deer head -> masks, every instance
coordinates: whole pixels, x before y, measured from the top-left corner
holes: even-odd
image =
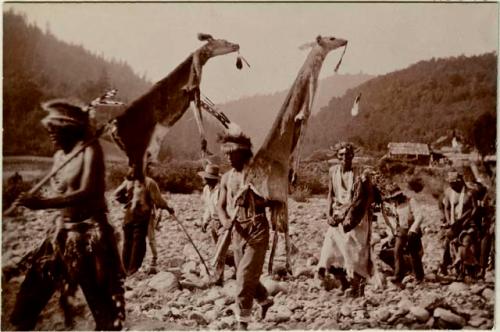
[[[199,33],[197,38],[201,41],[207,41],[203,48],[207,50],[209,57],[213,57],[230,53],[235,52],[239,50],[239,45],[227,41],[223,39],[214,39],[210,34]]]
[[[316,39],[316,43],[325,49],[330,51],[338,48],[347,45],[347,40],[342,39],[334,37],[323,37],[319,35],[318,35]]]

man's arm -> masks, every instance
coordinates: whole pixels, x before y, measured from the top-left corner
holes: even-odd
[[[450,220],[450,207],[449,194],[448,190],[446,190],[442,201],[443,206],[444,220],[446,224],[450,225],[451,221]]]
[[[165,200],[161,194],[160,190],[157,183],[152,179],[150,179],[148,185],[148,190],[152,203],[157,206],[156,207],[160,209],[164,209],[168,210],[170,214],[174,214],[175,212],[173,208],[169,206],[167,201]]]
[[[217,205],[217,211],[220,221],[224,228],[229,229],[231,226],[231,220],[226,210],[227,202],[227,178],[226,174],[224,175],[223,175],[221,180],[220,187],[219,197]]]
[[[100,168],[98,163],[102,162],[102,152],[98,151],[95,145],[92,145],[85,148],[82,168],[82,174],[79,188],[74,191],[66,193],[62,195],[51,198],[41,198],[29,195],[24,195],[19,199],[20,204],[32,209],[39,209],[62,208],[70,206],[80,201],[85,200],[93,195],[99,195],[97,184],[93,179],[99,176],[104,176],[101,174],[97,174]]]
[[[388,218],[386,211],[386,209],[383,202],[381,202],[381,213],[383,217],[384,222],[388,227],[390,229],[392,237],[393,235],[394,237],[396,233],[393,227]]]
[[[128,180],[125,180],[119,185],[113,193],[113,196],[115,200],[122,204],[126,204],[127,188]]]
[[[332,217],[333,215],[333,199],[334,197],[332,179],[332,169],[331,167],[329,171],[328,186],[328,195],[327,199],[328,209],[328,217]]]

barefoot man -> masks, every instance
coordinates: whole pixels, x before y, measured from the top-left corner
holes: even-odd
[[[108,222],[106,214],[107,210],[104,194],[105,190],[105,168],[102,149],[98,140],[94,140],[54,176],[52,184],[59,194],[51,198],[42,198],[34,195],[22,194],[15,204],[32,209],[60,209],[55,238],[48,237],[37,251],[32,265],[21,286],[10,321],[20,330],[34,330],[39,315],[58,287],[62,284],[72,285],[79,284],[90,308],[96,323],[95,330],[120,330],[125,317],[123,281],[124,275],[114,236],[113,228]],[[51,140],[59,149],[54,156],[54,168],[61,164],[74,151],[82,147],[90,138],[90,129],[88,113],[83,111],[82,106],[63,100],[55,100],[41,105],[49,113],[42,121],[49,133]]]
[[[245,169],[252,157],[251,143],[250,139],[241,133],[233,134],[228,134],[221,138],[222,149],[230,161],[232,169],[222,175],[218,205],[218,215],[224,228],[230,229],[233,224],[233,218],[235,214],[233,232],[233,247],[237,273],[236,280],[237,284],[236,291],[236,297],[238,326],[239,330],[246,330],[251,317],[251,311],[254,298],[261,306],[261,317],[264,318],[268,309],[274,302],[268,298],[268,292],[259,280],[262,272],[269,240],[269,225],[265,213],[266,201],[249,190],[245,190],[247,194],[239,195],[246,188],[243,181]]]

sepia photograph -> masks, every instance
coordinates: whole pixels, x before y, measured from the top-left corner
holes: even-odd
[[[1,331],[80,331],[99,330],[158,331],[203,330],[491,330],[495,328],[495,251],[499,2],[85,2],[7,2],[3,4],[2,161]]]

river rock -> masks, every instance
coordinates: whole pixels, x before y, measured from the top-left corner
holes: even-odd
[[[309,257],[306,262],[306,265],[310,267],[315,267],[318,263],[318,261],[319,263],[318,258],[317,258],[313,256],[311,257]]]
[[[482,292],[481,295],[487,300],[489,304],[494,304],[495,302],[495,291],[489,288],[485,288]]]
[[[391,313],[388,309],[384,308],[380,308],[371,312],[371,316],[373,316],[373,318],[379,321],[384,322],[388,320],[391,315]]]
[[[289,321],[293,314],[293,312],[283,305],[280,305],[272,307],[273,312],[270,312],[270,317],[267,318],[268,321],[272,321],[276,323],[279,323]]]
[[[206,318],[208,322],[212,322],[216,320],[218,320],[217,319],[219,315],[219,311],[217,310],[209,310],[205,312],[205,318]]]
[[[340,313],[344,316],[346,317],[350,317],[352,312],[352,310],[350,306],[346,305],[342,305],[340,309]]]
[[[468,291],[469,287],[464,283],[462,282],[453,282],[448,286],[448,290],[453,293],[456,294],[460,294],[464,292]]]
[[[466,323],[465,319],[462,317],[448,310],[441,308],[435,308],[433,316],[436,318],[438,318],[443,321],[452,325],[450,326],[454,328],[459,328],[463,327]]]
[[[189,319],[196,321],[198,325],[206,325],[207,323],[207,321],[204,315],[196,311],[192,311],[194,312],[189,313],[188,318]]]
[[[161,271],[150,279],[148,283],[148,286],[154,289],[159,292],[170,292],[179,288],[179,282],[177,278],[174,274],[169,272]]]
[[[427,310],[431,311],[442,303],[442,298],[437,295],[433,294],[426,294],[426,296],[421,299],[420,303],[420,307],[421,307]]]
[[[410,301],[407,297],[403,296],[399,302],[397,306],[401,309],[406,311],[407,313],[413,305],[412,301]]]
[[[294,274],[295,277],[298,278],[302,276],[309,278],[313,278],[314,276],[314,272],[312,268],[310,267],[297,267]]]
[[[275,295],[280,292],[283,293],[287,293],[287,287],[285,282],[279,282],[274,280],[270,278],[265,278],[262,280],[262,284],[264,285],[268,292],[271,296]]]
[[[224,296],[234,298],[234,297],[236,293],[236,281],[234,280],[226,280],[222,289],[222,294],[223,292]]]
[[[410,313],[420,322],[426,322],[430,317],[430,313],[424,308],[416,306],[412,306],[411,308],[410,306]]]
[[[487,319],[482,317],[473,317],[468,321],[468,325],[472,326],[470,327],[478,328],[487,321]]]
[[[196,259],[198,256],[195,250],[192,245],[193,244],[188,243],[184,245],[183,250],[183,256],[187,258]]]
[[[470,292],[477,295],[480,295],[486,287],[485,285],[479,285],[475,284],[470,286]]]

